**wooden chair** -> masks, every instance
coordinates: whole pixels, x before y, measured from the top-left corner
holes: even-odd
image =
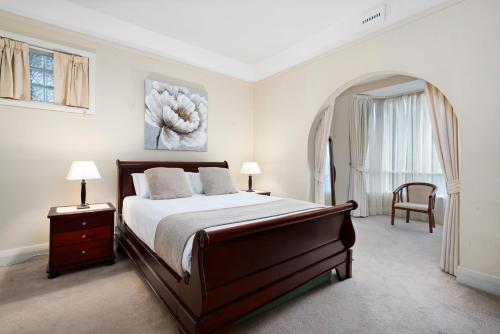
[[[435,204],[435,199],[437,190],[437,186],[433,184],[420,182],[405,183],[393,191],[392,211],[391,220],[391,225],[394,225],[396,210],[406,210],[406,223],[408,223],[410,219],[410,212],[412,211],[416,212],[427,213],[429,217],[429,232],[432,233],[435,226],[434,212]]]

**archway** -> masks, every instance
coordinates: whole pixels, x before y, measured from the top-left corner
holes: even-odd
[[[316,130],[324,112],[327,107],[338,102],[337,99],[347,92],[353,91],[353,87],[361,87],[368,86],[373,83],[379,83],[385,80],[394,81],[394,78],[407,78],[406,81],[417,80],[425,84],[426,81],[417,76],[406,73],[393,72],[389,71],[387,72],[380,72],[368,74],[349,81],[334,92],[325,100],[315,117],[310,129],[308,147],[308,164],[312,175],[314,175],[314,142],[316,135]],[[440,185],[442,198],[453,198],[453,196],[449,197],[454,193],[460,193],[455,188],[459,189],[458,176],[455,178],[458,180],[451,180],[454,182],[450,182],[450,178],[448,174],[448,182],[445,187],[444,175],[442,185]],[[340,176],[340,181],[345,187],[345,182],[348,177],[346,177],[346,173],[341,172],[337,174]],[[345,122],[340,126],[347,130],[349,126],[348,118],[345,117],[340,121]],[[343,165],[348,167],[347,168],[350,174],[353,168],[350,160]],[[339,203],[349,199],[353,199],[353,198],[340,195],[339,198]],[[441,212],[440,215],[449,214],[449,212],[445,213],[444,212],[445,203],[443,203],[441,208],[439,208]],[[454,227],[457,231],[449,232],[447,233],[453,233],[457,241],[458,241],[458,228]],[[310,189],[310,193],[313,194],[313,179],[311,176]],[[437,124],[436,120],[433,120],[432,130],[436,131]],[[458,264],[458,247],[456,247],[456,253],[454,261]],[[446,256],[442,255],[442,269],[443,267],[443,261],[447,262]],[[446,98],[436,87],[436,91],[446,100]],[[448,254],[450,251],[443,247],[443,253],[447,252]],[[441,166],[443,163],[443,159],[441,156],[439,160]],[[456,117],[455,112],[451,111],[455,120],[456,123]],[[446,270],[447,272],[454,273],[454,269]],[[334,122],[339,122],[338,118],[334,117]],[[426,98],[427,94],[420,93]],[[434,136],[429,135],[434,138],[437,136],[434,132]],[[433,230],[430,223],[430,229]],[[458,161],[457,164],[456,162],[458,172]],[[348,159],[352,159],[350,155]],[[447,188],[447,192],[443,190]],[[340,194],[338,190],[336,194]],[[457,217],[454,221],[458,221]],[[387,215],[387,212],[382,213]],[[448,238],[445,234],[445,239]],[[457,153],[458,151],[458,144],[457,146]],[[453,188],[451,192],[449,190]],[[440,149],[442,150],[442,145]]]

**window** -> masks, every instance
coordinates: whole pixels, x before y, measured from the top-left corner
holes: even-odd
[[[401,184],[409,182],[429,182],[438,186],[438,196],[443,197],[446,192],[444,178],[435,147],[425,93],[422,92],[384,99],[375,99],[370,109],[368,119],[368,142],[367,159],[365,167],[366,171],[366,180],[370,211],[377,201],[389,202],[392,198],[392,191]]]
[[[29,50],[29,76],[31,89],[30,94],[30,100],[22,100],[6,98],[0,98],[0,105],[5,105],[29,108],[62,111],[76,113],[95,114],[95,54],[90,52],[69,47],[29,37],[0,30],[0,36],[10,39],[20,41],[28,44]],[[60,104],[55,104],[54,87],[54,52],[56,52],[88,58],[88,108],[78,107]]]
[[[30,47],[29,56],[30,71],[31,91],[31,101],[54,103],[54,88],[53,65],[53,54],[46,52],[36,50]]]

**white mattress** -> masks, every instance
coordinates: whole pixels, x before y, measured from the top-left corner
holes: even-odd
[[[281,199],[278,197],[258,195],[254,193],[244,192],[239,193],[213,196],[201,195],[194,195],[190,197],[165,200],[154,200],[142,198],[135,196],[129,196],[124,199],[123,204],[122,216],[128,227],[144,242],[154,251],[154,244],[156,229],[161,220],[167,216],[180,213],[209,210],[242,206],[270,202]],[[183,251],[182,266],[183,270],[190,272],[191,266],[192,245],[194,238],[194,234],[188,241]],[[254,223],[262,220],[256,220],[240,223],[231,224],[208,228],[207,231]]]

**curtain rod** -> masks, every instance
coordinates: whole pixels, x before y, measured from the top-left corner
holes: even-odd
[[[422,89],[417,89],[419,90],[410,91],[406,92],[383,97],[381,96],[375,96],[373,95],[360,93],[356,94],[351,94],[353,95],[366,96],[370,97],[374,99],[387,99],[408,95],[419,93],[423,93],[426,91]]]
[[[55,49],[51,49],[43,47],[36,45],[20,40],[15,39],[13,38],[0,36],[2,38],[4,38],[16,41],[22,43],[26,44],[28,45],[30,49],[34,49],[40,51],[41,51],[54,54],[52,53],[56,52],[63,53],[69,55],[81,57],[86,57],[80,55],[64,51]]]

